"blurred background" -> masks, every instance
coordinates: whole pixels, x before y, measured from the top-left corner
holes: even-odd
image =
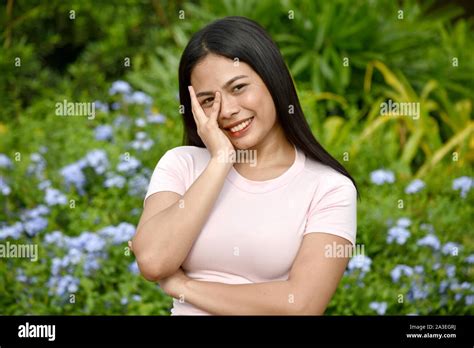
[[[154,166],[167,150],[182,144],[182,129],[178,95],[178,65],[181,54],[191,35],[213,20],[232,15],[246,16],[262,24],[278,45],[291,72],[308,122],[320,143],[350,171],[360,188],[357,244],[364,246],[364,254],[353,257],[326,313],[330,315],[379,315],[474,314],[474,281],[473,180],[474,142],[473,136],[474,50],[473,4],[468,1],[321,1],[307,0],[117,1],[5,0],[1,4],[0,97],[0,315],[37,314],[125,314],[168,315],[172,300],[157,285],[141,279],[132,253],[127,248],[142,210],[143,200]],[[37,245],[37,261],[8,253],[17,245]],[[406,104],[418,107],[408,112],[386,112],[386,106]]]

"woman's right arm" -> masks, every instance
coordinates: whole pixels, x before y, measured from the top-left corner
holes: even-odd
[[[196,181],[191,185],[182,198],[179,194],[170,192],[160,192],[152,195],[146,201],[144,211],[132,242],[135,256],[142,275],[148,280],[157,281],[174,273],[183,263],[209,215],[214,204],[222,188],[232,164],[220,161],[216,158],[211,158],[206,168]]]
[[[133,251],[136,257],[138,265],[143,276],[150,281],[157,281],[176,272],[184,261],[208,217],[225,181],[226,176],[233,165],[232,153],[235,149],[230,141],[219,127],[217,120],[221,105],[221,95],[217,91],[210,115],[206,115],[197,100],[194,90],[191,86],[189,88],[193,115],[197,128],[197,132],[210,153],[211,158],[206,168],[203,172],[185,193],[181,200],[179,194],[172,192],[160,192],[152,195],[146,200],[145,208],[133,240]],[[228,157],[222,157],[223,152]]]

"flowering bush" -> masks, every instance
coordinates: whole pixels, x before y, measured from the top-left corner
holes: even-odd
[[[0,195],[3,208],[0,214],[0,244],[12,250],[12,245],[37,246],[37,255],[28,259],[4,254],[0,268],[2,293],[0,305],[4,314],[168,314],[171,300],[157,285],[146,281],[139,274],[138,267],[127,245],[134,233],[152,169],[165,149],[157,150],[153,140],[160,137],[167,118],[151,108],[151,97],[140,91],[134,91],[125,81],[116,81],[109,90],[111,98],[108,102],[98,102],[100,111],[112,122],[97,125],[92,128],[82,125],[86,129],[72,156],[59,160],[62,149],[58,146],[38,146],[37,151],[28,154],[18,151],[16,161],[14,152],[0,154]],[[75,133],[75,126],[65,131]],[[119,102],[115,109],[107,106]],[[132,116],[140,113],[145,115],[140,118]],[[131,113],[125,114],[132,103]],[[63,122],[67,128],[69,122]]]

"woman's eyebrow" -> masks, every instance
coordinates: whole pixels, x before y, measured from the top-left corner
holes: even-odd
[[[233,77],[233,78],[226,82],[222,88],[224,89],[237,80],[245,77],[249,77],[246,75],[240,75]],[[196,94],[196,98],[203,96],[211,95],[212,97],[214,94],[215,93],[208,91],[204,92],[200,92]]]

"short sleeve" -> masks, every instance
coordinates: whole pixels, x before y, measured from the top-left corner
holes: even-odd
[[[308,233],[319,232],[327,233],[337,235],[350,241],[355,246],[357,226],[357,192],[353,183],[348,179],[343,182],[338,184],[334,184],[329,187],[322,197],[314,197],[309,210],[307,223],[304,231],[303,236]]]
[[[175,151],[169,150],[161,157],[152,174],[144,201],[152,194],[163,191],[170,191],[175,192],[183,196],[186,190],[185,181],[187,167],[185,161],[177,155]]]

